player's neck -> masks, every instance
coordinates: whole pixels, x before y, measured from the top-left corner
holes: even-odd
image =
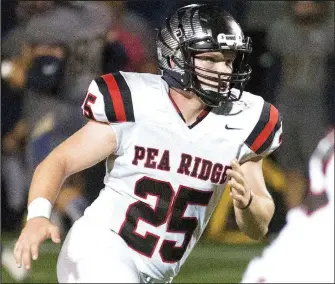
[[[184,118],[187,125],[189,125],[195,122],[200,113],[203,111],[206,106],[196,95],[193,95],[188,92],[184,92],[179,90],[177,90],[170,88],[170,94],[173,100],[178,107],[182,114]]]

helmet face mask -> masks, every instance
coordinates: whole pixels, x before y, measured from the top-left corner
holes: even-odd
[[[220,8],[215,6],[194,4],[180,8],[176,12],[166,19],[166,26],[158,32],[157,43],[159,63],[164,78],[170,86],[181,89],[194,92],[206,104],[212,106],[218,106],[226,102],[239,100],[246,84],[250,77],[251,69],[247,62],[248,56],[252,51],[250,38],[245,38],[241,29],[235,20],[227,13]],[[233,63],[232,73],[219,72],[196,65],[194,62],[196,55],[203,53],[221,52],[224,55],[227,51],[234,53],[236,57]],[[235,88],[240,90],[240,94],[232,93],[231,88]]]

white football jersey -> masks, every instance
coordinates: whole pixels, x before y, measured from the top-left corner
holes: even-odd
[[[310,231],[309,235],[313,233],[309,228],[314,227],[314,232],[318,235],[318,228],[324,230],[328,228],[330,233],[334,234],[334,129],[332,129],[318,144],[309,161],[309,188],[305,197],[301,205],[300,206],[289,211],[287,215],[287,225],[293,228],[298,224],[305,224],[306,230]]]
[[[106,74],[92,81],[82,107],[84,115],[91,119],[110,124],[117,136],[117,151],[106,160],[105,187],[98,197],[86,211],[84,216],[119,234],[129,246],[139,270],[150,276],[162,280],[175,276],[203,232],[209,219],[222,195],[227,179],[226,171],[232,159],[237,158],[241,163],[257,156],[267,156],[281,144],[282,125],[281,118],[276,108],[258,96],[244,92],[241,100],[218,108],[206,108],[192,125],[187,126],[169,94],[169,87],[160,75],[125,72],[119,72],[114,74]]]
[[[309,168],[310,186],[305,199],[300,207],[309,218],[307,219],[311,220],[315,219],[314,223],[324,226],[326,221],[334,229],[334,151],[334,129],[332,129],[318,144],[309,161]]]
[[[242,283],[334,283],[334,129],[326,137],[321,140],[310,158],[309,167],[310,188],[304,201],[301,206],[289,210],[287,216],[287,223],[281,231],[277,238],[262,252],[262,256],[254,258],[249,264],[243,276]]]

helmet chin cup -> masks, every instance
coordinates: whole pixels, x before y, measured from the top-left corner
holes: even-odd
[[[231,88],[228,89],[226,93],[224,93],[224,94],[209,90],[197,89],[199,88],[193,88],[194,93],[203,101],[206,105],[214,107],[218,107],[226,103],[237,101],[241,98],[242,92],[241,90],[237,96],[236,97],[236,93],[232,93]]]

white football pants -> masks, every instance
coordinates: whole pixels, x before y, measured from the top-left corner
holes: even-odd
[[[57,278],[60,283],[142,283],[141,275],[131,258],[127,244],[123,241],[121,237],[109,230],[105,230],[89,223],[82,218],[76,221],[68,233],[61,250],[58,258],[57,269]]]

